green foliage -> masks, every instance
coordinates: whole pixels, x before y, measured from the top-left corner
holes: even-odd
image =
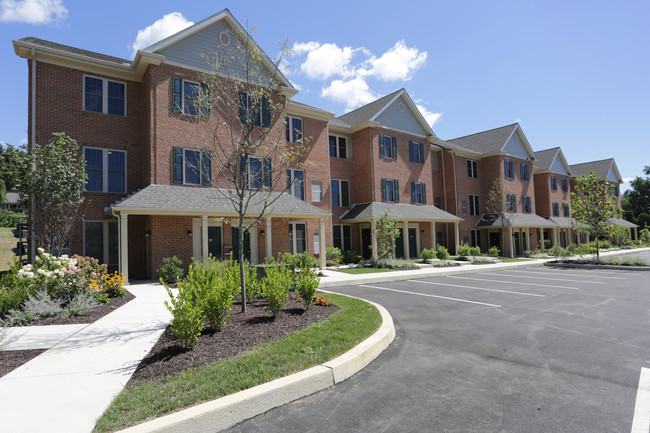
[[[470,247],[469,253],[472,257],[476,257],[481,255],[480,247],[476,246],[474,247]]]
[[[441,245],[437,245],[436,257],[440,260],[448,260],[449,258],[449,254],[447,248]]]
[[[24,146],[16,147],[7,144],[4,147],[0,144],[0,179],[4,180],[6,191],[15,191],[19,189],[19,186],[27,171],[27,153]]]
[[[602,258],[595,261],[596,264],[607,265],[635,266],[647,266],[647,262],[640,258],[627,258],[610,257],[606,258]]]
[[[342,262],[345,264],[357,264],[362,259],[361,255],[357,252],[353,250],[346,250],[342,252]]]
[[[425,262],[427,262],[435,258],[436,253],[435,252],[433,249],[423,249],[420,258]]]
[[[643,243],[647,244],[650,243],[650,229],[646,228],[644,228],[638,232],[639,234],[639,240]]]
[[[17,224],[22,223],[27,223],[27,215],[21,212],[14,212],[10,210],[0,209],[0,227],[10,227],[15,228]]]
[[[472,256],[472,258],[471,260],[473,264],[485,264],[492,263],[492,261],[490,258],[486,257],[476,256]]]
[[[276,317],[280,314],[281,310],[288,298],[288,294],[294,283],[294,271],[290,268],[282,264],[269,265],[266,270],[267,274],[266,278],[262,280],[262,295],[266,301],[272,314]]]
[[[286,253],[283,254],[281,260],[284,263],[294,267],[296,269],[309,269],[317,266],[317,262],[315,257],[305,251],[306,252],[296,254]]]
[[[230,314],[235,295],[239,292],[239,283],[238,278],[233,278],[233,273],[238,275],[239,269],[236,263],[228,263],[223,266],[215,266],[209,263],[194,262],[189,267],[187,276],[179,284],[179,291],[187,292],[189,298],[194,305],[198,306],[212,328],[217,329],[226,321]]]
[[[4,180],[5,179],[0,178],[0,206],[2,203],[3,205],[6,200],[6,195],[7,191],[6,184]]]
[[[326,248],[326,264],[329,266],[337,266],[341,263],[342,259],[342,253],[339,248],[335,247],[330,247]]]
[[[375,227],[376,247],[377,245],[376,257],[380,259],[389,259],[393,258],[393,248],[395,239],[399,236],[399,231],[397,227],[398,219],[390,217],[390,213],[387,209],[384,214],[377,220]]]
[[[417,267],[414,263],[408,260],[400,259],[388,259],[373,258],[366,260],[362,260],[359,264],[360,267],[373,268],[400,269],[412,269]]]
[[[297,274],[296,279],[296,286],[298,294],[303,300],[305,304],[307,310],[310,308],[312,301],[319,284],[319,280],[315,271],[310,269],[303,269]]]
[[[566,258],[570,255],[569,252],[558,243],[553,246],[548,252],[551,255],[560,258]]]
[[[465,244],[463,245],[459,245],[458,250],[458,256],[461,258],[466,258],[471,254],[471,250],[469,246],[470,245]]]
[[[196,303],[196,294],[190,285],[185,289],[179,287],[179,291],[178,296],[174,297],[169,287],[165,284],[166,289],[171,301],[165,301],[166,306],[173,316],[170,326],[175,335],[179,340],[184,348],[190,349],[195,345],[199,338],[205,322],[205,316],[202,310]]]
[[[167,257],[163,259],[161,264],[157,271],[158,276],[162,283],[166,284],[170,284],[177,283],[179,279],[183,276],[182,262],[176,255],[171,257]]]
[[[498,257],[500,253],[500,251],[498,247],[497,246],[493,246],[488,249],[487,255],[491,257]]]
[[[611,238],[613,245],[619,246],[625,245],[628,240],[630,240],[630,232],[629,228],[619,225],[614,225],[611,229]]]
[[[650,166],[645,166],[644,171],[645,177],[637,177],[630,182],[630,188],[623,194],[621,202],[623,210],[625,211],[624,218],[637,224],[642,227],[650,228],[650,218],[647,217],[650,215]]]

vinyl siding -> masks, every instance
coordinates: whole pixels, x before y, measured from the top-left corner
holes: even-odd
[[[525,146],[519,136],[517,132],[515,132],[508,141],[504,147],[504,151],[509,155],[523,159],[527,159],[531,157],[527,151]]]
[[[428,134],[426,130],[421,125],[416,116],[410,109],[403,97],[400,97],[387,107],[376,119],[381,125],[391,129],[402,131],[413,135],[426,137]],[[403,111],[399,111],[399,104],[403,103]]]
[[[564,165],[559,157],[556,157],[553,163],[550,168],[552,172],[559,174],[565,175],[569,175]]]

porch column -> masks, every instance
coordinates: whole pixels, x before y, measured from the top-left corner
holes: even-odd
[[[209,258],[208,243],[208,215],[201,215],[201,241],[202,261],[207,262]]]
[[[454,222],[455,230],[455,250],[454,254],[458,255],[458,249],[460,244],[459,231],[459,224],[458,222]]]
[[[545,250],[544,235],[544,228],[540,228],[539,231],[540,235],[540,239],[539,241],[541,245],[541,250],[542,254]]]
[[[325,218],[321,218],[319,221],[319,265],[321,270],[326,268],[326,254],[325,231]]]
[[[554,245],[560,244],[559,243],[559,230],[557,227],[553,229],[554,231]]]
[[[431,231],[432,231],[431,235],[431,239],[432,243],[431,242],[432,247],[431,248],[435,251],[437,252],[436,235],[436,225],[435,220],[432,220],[431,223]]]
[[[375,220],[371,220],[371,245],[372,249],[371,253],[373,258],[377,258],[377,242],[375,234],[375,227],[376,225]]]
[[[266,257],[272,257],[272,218],[270,217],[266,217],[266,228],[265,232],[266,246]]]
[[[410,259],[409,241],[408,230],[408,221],[406,220],[405,219],[404,224],[403,242],[404,250],[404,257],[406,260]]]
[[[508,226],[509,246],[510,259],[514,257],[513,240],[513,234],[512,227],[510,226]]]
[[[120,213],[119,218],[119,247],[120,251],[119,258],[119,269],[120,273],[124,275],[125,283],[128,283],[128,215],[124,213]]]
[[[526,241],[525,243],[526,249],[524,250],[528,250],[532,251],[530,244],[530,227],[526,227],[525,230]]]
[[[634,239],[632,240],[637,241],[638,239],[638,227],[634,227]]]

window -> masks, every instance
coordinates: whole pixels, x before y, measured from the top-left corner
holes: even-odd
[[[317,232],[313,233],[314,251],[315,252],[320,252],[320,247],[319,234],[320,233]]]
[[[441,197],[437,196],[439,197],[434,197],[434,206],[440,209],[442,209],[441,202]]]
[[[520,165],[520,176],[522,180],[528,181],[529,179],[529,168],[528,164],[522,163]]]
[[[351,225],[333,225],[333,246],[343,251],[351,250]]]
[[[551,189],[552,191],[556,191],[557,189],[557,180],[556,176],[552,176],[550,177]]]
[[[529,196],[522,196],[522,211],[525,213],[532,213],[532,206],[531,197]]]
[[[481,241],[480,230],[473,229],[471,230],[470,231],[470,246],[473,247],[481,247]]]
[[[382,201],[387,202],[392,202],[399,203],[399,181],[396,179],[387,179],[381,178],[382,196]]]
[[[349,207],[349,182],[344,180],[337,180],[333,179],[331,182],[331,189],[332,207]]]
[[[286,141],[293,143],[302,143],[302,119],[296,117],[288,116],[285,118],[286,128]]]
[[[567,192],[568,190],[568,182],[566,178],[562,178],[561,181],[561,187],[563,192]]]
[[[469,195],[469,214],[473,216],[475,216],[479,215],[479,196],[477,195]]]
[[[570,217],[569,203],[563,203],[563,216],[566,217]]]
[[[431,152],[431,162],[432,172],[437,173],[441,172],[440,171],[439,164],[439,153],[437,152]]]
[[[514,179],[514,164],[512,161],[508,160],[504,160],[505,172],[505,177],[507,178]]]
[[[558,203],[554,203],[552,204],[552,208],[553,216],[555,217],[559,217],[559,205]]]
[[[424,164],[425,160],[424,151],[424,147],[423,143],[421,143],[410,141],[409,144],[409,161]]]
[[[173,112],[177,112],[190,115],[198,115],[199,108],[198,105],[202,103],[207,103],[207,101],[198,101],[201,92],[208,93],[208,87],[205,83],[201,83],[194,81],[184,79],[180,77],[173,77],[173,96],[172,100]],[[203,108],[203,115],[208,116],[210,111],[206,104]]]
[[[248,163],[243,167],[248,179],[248,186],[250,189],[271,188],[271,157],[248,157]],[[242,161],[243,163],[243,156]]]
[[[330,157],[336,157],[345,159],[349,157],[349,153],[347,145],[348,141],[345,137],[337,136],[333,135],[329,135],[329,151]]]
[[[173,169],[174,183],[179,184],[209,185],[211,181],[211,160],[209,152],[189,148],[173,147]]]
[[[101,149],[84,147],[84,154],[86,165],[85,169],[87,176],[87,180],[85,186],[85,191],[99,192],[122,193],[126,193],[126,152],[109,149]]]
[[[469,215],[468,214],[468,204],[467,200],[462,200],[461,203],[461,212],[463,216]]]
[[[270,127],[270,104],[268,99],[266,96],[252,95],[246,92],[239,92],[239,118],[241,123],[252,126],[262,126],[266,128]]]
[[[311,192],[312,202],[322,202],[322,183],[319,181],[312,181],[311,186]]]
[[[292,254],[299,254],[304,252],[307,250],[306,243],[306,223],[289,223],[289,230],[290,252]]]
[[[304,170],[292,169],[287,169],[287,192],[292,195],[299,199],[304,201],[305,199],[304,174]]]
[[[424,183],[411,182],[411,202],[415,204],[426,204],[426,184]]]
[[[380,134],[380,156],[390,158],[396,159],[397,155],[396,138],[391,136]]]
[[[126,84],[122,82],[88,76],[84,76],[83,89],[83,98],[84,110],[106,114],[122,116],[126,116]]]
[[[619,193],[619,185],[617,184],[613,185],[611,185],[611,188],[612,194],[614,197],[618,197]]]
[[[118,246],[118,223],[115,221],[84,221],[84,250],[83,254],[97,259],[100,263],[107,264],[118,264],[119,253]]]
[[[477,161],[469,160],[467,160],[467,166],[468,176],[473,178],[477,178],[478,177],[477,170]]]
[[[512,194],[506,194],[506,209],[508,212],[512,212],[516,213],[517,212],[517,208],[516,195]]]

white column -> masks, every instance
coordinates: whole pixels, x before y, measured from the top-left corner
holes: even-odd
[[[539,241],[541,245],[541,251],[543,252],[545,251],[544,236],[544,228],[540,228],[539,231],[539,233],[541,238]]]
[[[514,248],[513,235],[512,228],[510,225],[508,228],[509,244],[509,248],[510,258],[513,258],[514,256]]]
[[[403,243],[404,251],[404,258],[408,260],[410,257],[408,229],[408,221],[405,220],[404,223]]]
[[[555,237],[554,245],[560,244],[559,243],[559,230],[558,228],[554,228],[554,239]]]
[[[120,250],[119,261],[119,271],[123,274],[125,279],[125,283],[128,283],[128,215],[124,213],[120,213],[119,220],[119,246]]]
[[[458,249],[460,244],[459,231],[459,223],[457,222],[454,223],[455,227],[455,253],[457,256],[458,252]]]
[[[270,217],[266,217],[266,228],[265,232],[266,246],[266,257],[272,257],[272,218]]]
[[[435,220],[432,220],[431,224],[431,228],[432,232],[431,237],[432,242],[431,244],[434,251],[437,251],[436,236],[436,225]]]
[[[372,252],[372,257],[375,258],[377,257],[377,242],[375,234],[375,222],[373,219],[371,222],[371,243],[372,249],[371,254]]]
[[[321,270],[326,267],[326,251],[325,228],[325,218],[321,218],[319,222],[319,265]]]
[[[526,246],[526,250],[528,250],[532,251],[532,249],[530,245],[530,227],[526,227],[525,230],[526,241],[525,242]]]
[[[209,258],[208,243],[208,219],[207,215],[202,215],[201,220],[201,241],[202,261],[207,262]]]

